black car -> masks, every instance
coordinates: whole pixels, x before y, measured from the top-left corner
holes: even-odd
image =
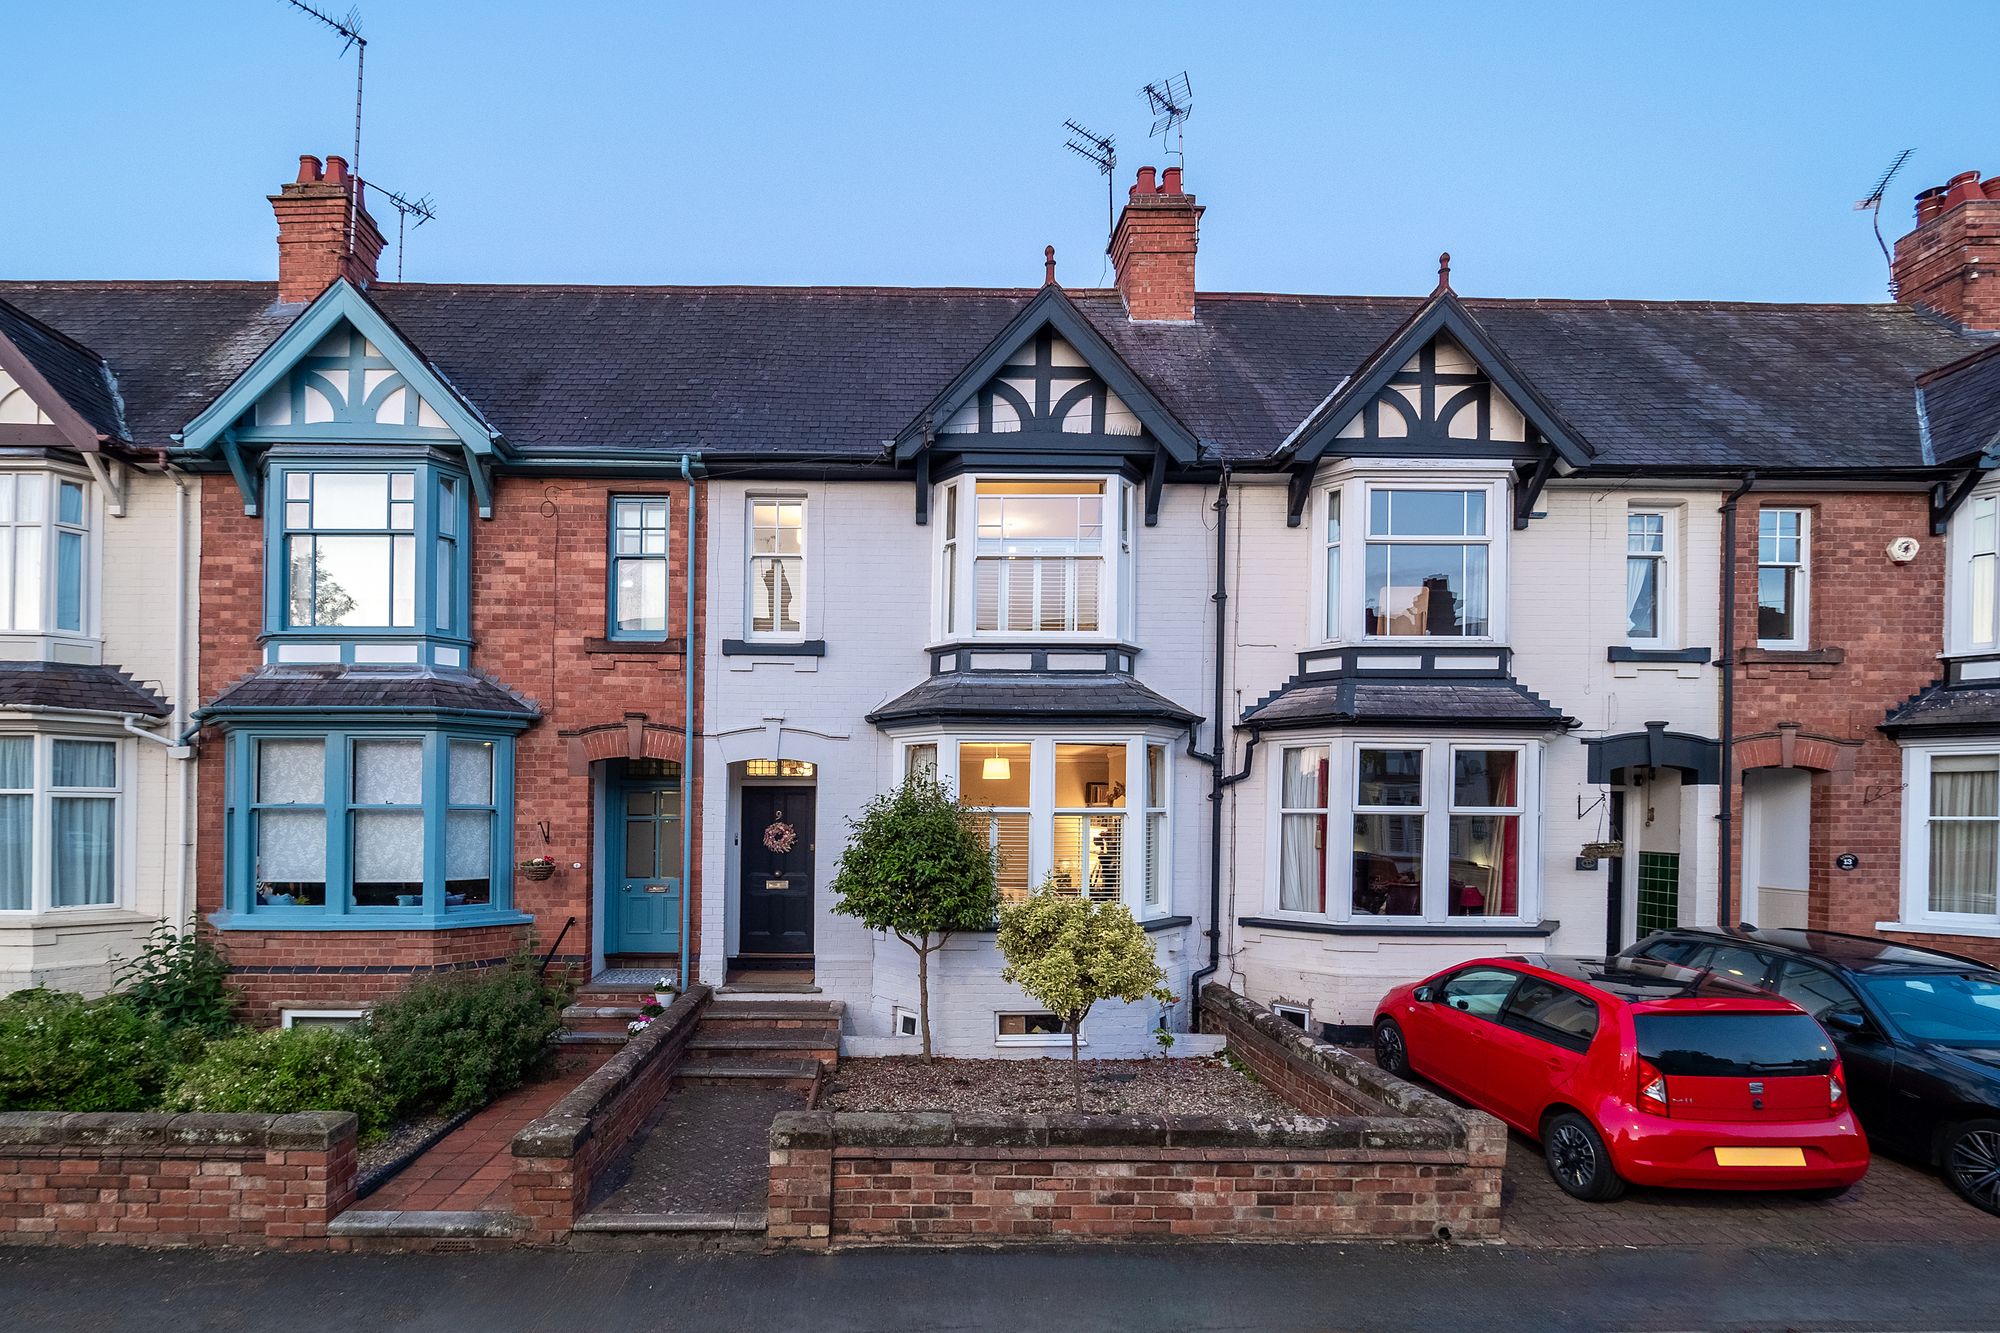
[[[1694,967],[1781,995],[1817,1018],[1833,1038],[1843,1061],[1852,1105],[1873,1143],[1933,1163],[1961,1196],[1988,1212],[2000,1214],[2000,970],[1976,960],[1872,938],[1818,931],[1742,928],[1732,931],[1680,928],[1656,932],[1624,953]]]

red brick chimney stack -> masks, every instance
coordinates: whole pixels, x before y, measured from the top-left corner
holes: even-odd
[[[346,159],[329,155],[323,169],[318,157],[303,155],[296,181],[284,185],[270,201],[278,223],[279,271],[279,300],[286,303],[311,301],[339,276],[365,287],[377,278],[377,263],[385,238],[364,207],[357,206],[358,181],[349,176]],[[350,220],[354,231],[352,254],[349,245]]]
[[[1192,195],[1184,192],[1181,167],[1169,167],[1156,175],[1155,167],[1141,167],[1113,234],[1112,253],[1117,285],[1132,320],[1191,322],[1195,316],[1195,262],[1201,209]]]
[[[2000,330],[2000,175],[1982,182],[1978,171],[1962,173],[1916,197],[1916,229],[1895,243],[1892,271],[1898,299],[1939,312],[1969,328],[1989,331]]]

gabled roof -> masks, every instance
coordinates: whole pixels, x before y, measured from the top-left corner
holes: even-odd
[[[1983,467],[2000,463],[2000,346],[1994,346],[1921,377],[1917,392],[1927,438],[1928,454],[1939,464],[1979,462]]]
[[[1391,383],[1392,377],[1443,333],[1451,336],[1571,468],[1585,466],[1596,452],[1504,355],[1490,334],[1447,286],[1443,284],[1317,408],[1275,452],[1304,465],[1315,462],[1330,449],[1341,430]]]
[[[0,370],[10,374],[53,422],[71,448],[93,452],[105,444],[130,444],[115,377],[108,363],[94,351],[4,300],[0,300]]]
[[[927,445],[927,434],[943,423],[995,377],[1022,346],[1049,328],[1073,346],[1095,373],[1131,408],[1145,428],[1178,464],[1193,463],[1202,449],[1199,440],[1158,398],[1060,287],[1046,284],[926,406],[895,436],[896,459],[907,460]]]

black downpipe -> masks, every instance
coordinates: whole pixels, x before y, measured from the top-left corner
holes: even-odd
[[[1733,891],[1734,823],[1734,767],[1733,763],[1735,638],[1735,573],[1738,560],[1737,539],[1738,501],[1756,484],[1757,472],[1746,472],[1740,485],[1726,497],[1722,507],[1723,525],[1722,643],[1721,648],[1720,807],[1719,816],[1721,847],[1718,872],[1718,927],[1728,931],[1734,911]]]
[[[1220,473],[1217,502],[1215,584],[1212,599],[1215,609],[1213,645],[1214,654],[1211,722],[1213,729],[1207,760],[1211,770],[1211,816],[1209,937],[1208,963],[1190,977],[1190,989],[1195,1013],[1199,1012],[1199,994],[1202,983],[1219,970],[1221,931],[1222,818],[1225,775],[1224,727],[1225,705],[1224,659],[1226,650],[1227,556],[1230,468],[1225,462]]]

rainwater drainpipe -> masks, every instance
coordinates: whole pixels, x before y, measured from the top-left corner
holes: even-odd
[[[1214,602],[1212,734],[1207,761],[1211,769],[1210,800],[1210,882],[1208,963],[1190,976],[1190,990],[1195,1012],[1199,1013],[1201,984],[1220,969],[1221,915],[1222,818],[1225,786],[1224,717],[1225,704],[1224,659],[1226,649],[1227,557],[1230,469],[1226,461],[1222,467],[1215,510],[1217,516]]]
[[[700,549],[698,538],[698,502],[690,456],[683,454],[680,460],[681,477],[688,490],[684,630],[686,649],[684,656],[684,755],[681,778],[681,826],[680,981],[683,994],[695,983],[691,912],[693,803],[692,798],[697,751],[695,682],[699,648],[695,632],[696,588]]]
[[[1719,858],[1717,924],[1720,929],[1729,930],[1733,913],[1733,785],[1735,614],[1735,575],[1737,560],[1737,525],[1738,501],[1756,484],[1757,472],[1747,470],[1740,485],[1727,496],[1721,508],[1723,517],[1722,634],[1721,654],[1720,799],[1719,816],[1721,851]]]

